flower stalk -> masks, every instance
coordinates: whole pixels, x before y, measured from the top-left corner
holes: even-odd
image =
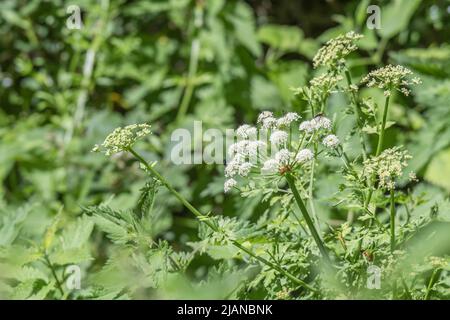
[[[377,156],[381,153],[383,145],[384,136],[387,119],[387,117],[389,105],[390,96],[388,95],[385,100],[383,115],[379,138],[375,156]]]
[[[393,252],[395,248],[395,242],[396,244],[395,235],[395,204],[394,193],[394,189],[391,189],[390,192],[390,240],[391,252]]]
[[[328,253],[315,227],[312,219],[309,214],[305,205],[295,184],[295,178],[290,174],[286,174],[285,177],[292,192],[295,200],[304,218],[309,230],[321,253],[324,259],[329,263],[331,263]]]

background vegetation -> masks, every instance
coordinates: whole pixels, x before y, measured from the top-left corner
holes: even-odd
[[[140,145],[140,151],[150,160],[158,160],[161,173],[199,209],[246,221],[256,221],[263,215],[277,212],[278,206],[263,200],[264,194],[249,198],[223,194],[223,165],[173,165],[170,161],[171,131],[183,127],[193,130],[193,120],[203,121],[203,128],[235,128],[244,122],[252,123],[262,110],[303,112],[305,105],[294,98],[291,88],[306,85],[314,75],[311,59],[324,42],[351,29],[366,35],[350,58],[349,63],[356,78],[381,65],[395,63],[406,66],[422,79],[423,85],[413,87],[410,97],[393,96],[389,119],[397,124],[388,128],[385,146],[404,145],[414,157],[410,166],[420,180],[413,190],[418,207],[417,215],[427,215],[438,207],[446,222],[450,222],[448,195],[450,191],[450,2],[445,0],[346,1],[136,0],[80,0],[74,1],[2,0],[0,7],[0,297],[9,299],[122,298],[296,298],[282,293],[284,284],[276,284],[276,273],[267,273],[243,293],[239,288],[241,283],[258,277],[255,265],[238,272],[242,261],[229,259],[232,255],[223,248],[208,248],[203,255],[197,222],[165,189],[159,189],[143,231],[132,228],[122,218],[112,221],[108,210],[136,209],[143,190],[156,190],[127,154],[116,156],[114,161],[89,151],[117,126],[145,122],[153,125],[150,143]],[[333,207],[333,196],[338,190],[340,176],[330,173],[318,175],[316,195],[318,211],[322,218],[337,226],[346,220],[346,212]],[[81,290],[69,290],[63,286],[66,267],[75,264],[82,268]],[[70,31],[66,26],[68,4],[78,4],[82,10],[83,29]],[[368,4],[378,4],[382,9],[382,29],[369,31],[366,26]],[[361,94],[383,104],[383,93],[375,89],[362,89]],[[328,103],[331,110],[345,110],[346,100],[334,95]],[[164,262],[168,255],[176,260],[176,270],[169,270]],[[91,212],[92,205],[105,204],[104,210]],[[349,132],[353,124],[349,122],[342,132]],[[435,297],[448,298],[444,290]]]

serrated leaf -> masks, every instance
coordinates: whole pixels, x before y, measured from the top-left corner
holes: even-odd
[[[118,244],[125,244],[137,241],[138,237],[138,223],[135,218],[133,212],[129,211],[116,211],[106,206],[101,206],[85,208],[85,212],[93,216],[93,219],[99,229],[106,233],[108,238]]]
[[[141,219],[145,218],[150,216],[154,204],[155,198],[158,188],[159,182],[153,178],[152,180],[146,183],[144,187],[140,190],[141,194],[134,210],[137,216]]]

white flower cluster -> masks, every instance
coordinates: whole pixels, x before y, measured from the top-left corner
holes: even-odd
[[[309,149],[303,149],[299,151],[296,156],[296,160],[300,163],[305,163],[311,161],[314,157],[314,156],[313,152]]]
[[[257,135],[257,129],[247,124],[245,124],[241,126],[236,130],[236,134],[239,138],[244,139],[255,139]]]
[[[370,158],[364,161],[364,174],[368,177],[375,175],[379,182],[379,186],[388,190],[393,190],[395,187],[395,180],[403,175],[403,170],[408,165],[407,161],[412,158],[406,150],[404,150],[400,147],[393,147],[382,152],[379,156]]]
[[[308,101],[309,104],[313,106],[321,107],[322,105],[330,95],[336,87],[337,85],[343,78],[342,76],[331,73],[324,73],[314,78],[309,82],[309,86],[301,87],[294,90],[294,94],[301,97],[303,100]]]
[[[377,87],[384,90],[385,96],[389,96],[392,90],[398,90],[406,96],[410,95],[410,90],[405,87],[414,84],[420,84],[421,80],[417,77],[411,78],[410,77],[413,73],[408,69],[402,66],[398,65],[395,66],[391,65],[387,65],[387,66],[377,69],[371,72],[362,79],[361,83],[366,85],[368,87]]]
[[[226,193],[230,191],[231,189],[237,185],[237,181],[235,179],[231,178],[229,179],[227,179],[224,184],[224,192]]]
[[[330,134],[325,137],[322,142],[324,146],[334,149],[335,148],[339,145],[340,142],[337,136],[333,134]]]
[[[322,91],[328,92],[337,85],[337,83],[343,79],[343,77],[339,75],[334,75],[330,73],[324,73],[310,80],[310,84],[311,88],[315,88],[316,91]]]
[[[280,128],[285,128],[290,126],[292,122],[298,121],[300,118],[300,117],[297,113],[291,112],[289,112],[282,117],[278,119],[277,120],[277,127]]]
[[[265,129],[272,129],[277,127],[277,119],[274,117],[272,112],[268,111],[264,111],[258,116],[257,123],[259,124]]]
[[[321,66],[325,66],[333,68],[337,67],[339,64],[343,63],[343,59],[349,54],[357,49],[355,42],[364,36],[351,31],[344,35],[341,35],[336,38],[329,40],[317,53],[313,59],[313,64],[314,68]]]
[[[101,145],[95,145],[92,151],[97,152],[104,150],[104,153],[108,156],[120,152],[125,151],[132,147],[138,139],[151,134],[150,125],[146,124],[135,124],[123,127],[116,128],[113,132],[109,134]]]
[[[275,130],[270,136],[270,141],[273,145],[277,146],[284,145],[287,143],[288,139],[288,133],[284,131],[280,130]]]
[[[317,116],[311,120],[302,122],[299,127],[300,131],[304,131],[307,133],[311,133],[318,130],[322,129],[326,130],[330,130],[332,126],[332,124],[331,120],[323,116]]]
[[[225,182],[224,187],[225,192],[229,191],[237,185],[236,176],[247,177],[252,170],[264,174],[270,174],[278,172],[282,166],[286,166],[296,161],[300,163],[304,163],[312,159],[312,152],[308,150],[311,155],[302,150],[297,157],[287,149],[289,134],[285,129],[289,129],[292,124],[301,118],[297,113],[291,112],[286,114],[280,118],[275,118],[272,112],[268,111],[263,111],[258,117],[257,122],[262,129],[271,131],[267,141],[257,140],[258,134],[258,128],[245,124],[241,126],[237,129],[237,136],[241,140],[231,145],[228,149],[228,153],[232,158],[225,168],[225,177],[228,178]],[[265,156],[268,142],[274,147],[273,151],[277,151],[273,158],[267,159]],[[264,164],[260,165],[261,161]]]

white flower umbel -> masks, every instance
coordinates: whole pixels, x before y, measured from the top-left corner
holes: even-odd
[[[332,126],[332,121],[327,118],[323,116],[318,116],[309,121],[303,121],[300,125],[298,130],[303,131],[307,133],[311,133],[318,130],[322,129],[327,130],[325,131],[330,130]]]
[[[272,174],[277,173],[280,167],[280,162],[275,159],[270,159],[265,161],[262,168],[261,167],[261,172],[264,174]]]
[[[232,160],[226,165],[225,170],[225,176],[228,177],[232,177],[238,174],[239,174],[239,170],[241,165],[245,162],[245,156],[244,156],[240,154],[236,154]]]
[[[108,156],[119,152],[126,151],[134,145],[138,139],[145,137],[147,135],[151,134],[150,125],[146,124],[135,124],[124,127],[120,127],[116,128],[113,132],[109,134],[101,145],[95,145],[92,151],[96,152],[103,151]]]
[[[277,126],[281,128],[288,127],[290,126],[292,122],[298,121],[300,118],[300,117],[297,113],[293,112],[290,112],[285,115],[277,120]]]
[[[266,147],[266,143],[262,141],[258,140],[254,140],[256,141],[249,141],[247,148],[247,153],[249,157],[256,157],[259,150],[260,151]]]
[[[311,161],[314,157],[314,156],[313,152],[309,149],[301,149],[297,154],[295,160],[299,162],[300,163],[305,163]]]
[[[310,133],[314,131],[313,123],[312,125],[311,121],[302,121],[304,122],[300,123],[299,128],[300,131],[305,131],[303,132]]]
[[[285,145],[288,139],[288,133],[284,131],[280,130],[276,130],[271,134],[270,138],[270,142],[274,145],[276,146]]]
[[[257,135],[257,129],[254,127],[247,124],[245,124],[241,126],[236,130],[236,134],[239,138],[244,139],[255,139]]]
[[[371,72],[361,80],[361,84],[366,84],[367,87],[377,87],[384,90],[384,95],[389,97],[391,90],[397,90],[406,96],[410,95],[410,90],[405,87],[407,86],[421,83],[420,79],[416,77],[412,78],[412,71],[400,65],[387,65],[387,66],[377,69]]]
[[[267,117],[269,118],[265,118],[262,122],[262,128],[267,130],[270,129],[275,129],[277,126],[277,119],[273,117]]]
[[[262,124],[265,119],[269,118],[273,118],[273,113],[269,111],[264,111],[260,113],[258,117],[257,122],[258,124]]]
[[[328,147],[329,148],[336,148],[339,144],[340,142],[337,136],[333,134],[330,134],[325,137],[322,142],[324,146]]]
[[[314,68],[321,66],[326,66],[331,68],[335,68],[342,64],[345,57],[349,54],[357,49],[355,42],[363,37],[363,36],[352,31],[344,35],[341,35],[335,38],[330,40],[321,48],[319,50],[313,59],[313,64]]]
[[[275,160],[281,165],[286,165],[289,163],[291,155],[291,153],[289,150],[285,149],[280,149],[275,155]]]
[[[248,154],[248,148],[250,141],[246,140],[241,140],[229,146],[228,151],[230,156],[238,155],[247,156]]]
[[[228,192],[237,185],[237,181],[235,179],[231,178],[229,179],[227,179],[224,184],[224,192],[226,193]]]
[[[311,124],[314,129],[317,130],[323,129],[328,130],[330,130],[332,125],[332,124],[331,120],[323,116],[317,116],[311,120]]]
[[[372,177],[372,175],[376,175],[378,179],[380,187],[389,190],[395,189],[395,180],[403,175],[403,169],[407,167],[408,161],[412,158],[407,151],[402,149],[402,147],[394,147],[384,150],[378,157],[372,157],[364,161],[364,173],[366,177]]]
[[[243,177],[249,176],[248,175],[253,165],[249,162],[245,162],[241,164],[240,163],[238,170],[238,174]]]

